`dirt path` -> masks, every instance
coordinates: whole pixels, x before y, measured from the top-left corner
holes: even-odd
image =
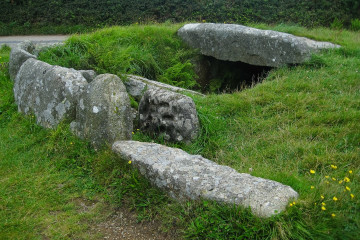
[[[26,40],[30,40],[42,45],[50,45],[65,41],[69,36],[70,35],[32,35],[28,36],[0,36],[0,46],[4,44],[9,45],[7,46],[13,47],[17,45],[17,44]]]

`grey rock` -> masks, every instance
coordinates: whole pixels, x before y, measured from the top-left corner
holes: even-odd
[[[27,59],[32,58],[36,59],[36,56],[31,54],[28,52],[20,48],[12,48],[10,55],[9,64],[9,71],[10,77],[13,81],[15,79],[17,74],[19,70],[22,65]]]
[[[251,207],[252,212],[261,217],[269,217],[283,211],[286,207],[289,201],[298,197],[298,194],[290,187],[274,181],[252,176],[248,174],[239,173],[230,167],[219,165],[198,155],[191,155],[179,149],[168,147],[153,143],[144,143],[133,141],[120,141],[114,143],[112,149],[117,154],[124,160],[129,161],[154,185],[164,190],[172,197],[179,200],[194,199],[206,199],[213,200],[224,203],[240,205],[244,207]]]
[[[188,44],[192,47],[200,50],[203,55],[215,57],[217,59],[231,61],[240,61],[250,64],[262,66],[277,67],[288,64],[294,64],[301,63],[309,59],[313,53],[315,53],[322,49],[337,48],[341,46],[326,42],[319,42],[302,37],[298,37],[290,34],[268,30],[261,30],[240,25],[231,24],[197,23],[195,24],[187,24],[178,30],[178,35]]]
[[[33,58],[30,58],[22,65],[15,79],[14,88],[15,102],[17,103],[19,111],[28,114],[32,113],[36,116],[38,125],[48,128],[55,128],[62,120],[75,120],[75,113],[78,97],[88,83],[86,81],[78,71],[57,66],[53,66]]]
[[[22,42],[17,45],[17,48],[21,49],[31,54],[34,54],[35,56],[34,52],[36,48],[36,44],[32,41],[28,40],[26,40]]]
[[[152,89],[156,89],[160,88],[175,92],[182,93],[188,93],[190,94],[204,96],[204,95],[195,91],[185,89],[166,84],[141,77],[133,75],[125,75],[124,78],[124,83],[126,87],[129,94],[135,98],[135,99],[140,100],[144,94],[146,90]]]
[[[121,140],[129,140],[132,136],[133,126],[130,102],[126,89],[120,78],[115,75],[109,74],[103,74],[98,76],[90,83],[88,85],[85,91],[81,94],[77,108],[76,119],[71,125],[71,129],[80,137],[90,140],[95,147],[98,148],[105,144],[110,143],[111,145],[114,141]]]
[[[95,71],[91,70],[79,70],[79,71],[87,81],[89,83],[93,81],[96,77],[97,75]]]
[[[158,88],[156,89],[150,89],[146,91],[139,104],[139,113],[140,117],[139,121],[141,129],[150,133],[155,133],[164,136],[165,140],[177,142],[184,142],[188,143],[196,138],[199,132],[199,122],[196,109],[195,104],[190,97],[177,93]]]

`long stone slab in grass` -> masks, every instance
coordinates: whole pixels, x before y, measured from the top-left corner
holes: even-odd
[[[287,64],[294,64],[301,63],[309,59],[313,53],[315,53],[322,49],[337,48],[341,46],[326,42],[321,42],[302,37],[295,36],[290,34],[268,30],[262,30],[241,25],[230,24],[196,23],[194,24],[187,24],[178,30],[178,35],[188,44],[192,47],[200,50],[203,55],[215,57],[216,59],[228,61],[239,61],[254,65],[262,66],[277,67]]]
[[[149,179],[151,183],[164,190],[172,197],[179,200],[194,199],[207,199],[230,204],[240,205],[244,207],[251,207],[253,213],[261,217],[269,217],[275,214],[279,213],[285,209],[289,201],[298,197],[298,193],[290,187],[274,181],[252,176],[248,174],[239,173],[230,167],[219,165],[199,155],[191,155],[182,150],[153,143],[146,143],[134,141],[119,141],[114,143],[112,149],[116,153],[123,159],[127,161],[132,161],[132,164],[138,168],[143,175]]]

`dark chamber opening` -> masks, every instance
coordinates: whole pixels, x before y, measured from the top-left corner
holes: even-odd
[[[245,88],[251,87],[260,82],[267,77],[269,72],[273,67],[259,66],[253,65],[241,62],[236,62],[219,60],[212,57],[206,56],[202,56],[196,60],[195,67],[196,65],[195,71],[199,77],[198,82],[201,87],[201,92],[211,92],[215,93],[239,91]]]

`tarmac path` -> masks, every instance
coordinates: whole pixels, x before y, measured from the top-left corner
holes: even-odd
[[[0,36],[0,47],[4,44],[9,45],[7,46],[13,47],[17,45],[17,44],[26,40],[29,40],[41,45],[51,45],[65,41],[70,35],[30,35],[28,36]]]

